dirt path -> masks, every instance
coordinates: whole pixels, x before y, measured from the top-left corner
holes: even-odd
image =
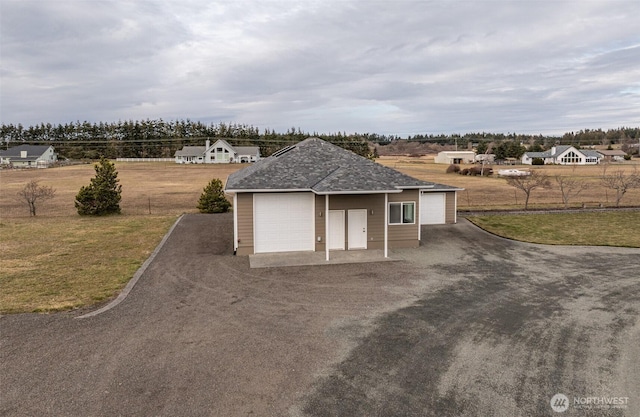
[[[601,415],[638,415],[640,385],[638,367],[638,320],[640,286],[634,266],[640,250],[549,247],[514,243],[485,234],[468,223],[425,229],[425,246],[392,254],[406,259],[402,262],[249,270],[247,257],[232,257],[231,216],[187,215],[126,300],[112,310],[90,319],[74,319],[87,311],[47,315],[14,315],[0,318],[0,416],[52,415],[93,416],[234,416],[339,415],[343,416],[508,415],[552,415],[548,401],[557,391],[572,396],[628,396],[628,408]],[[563,415],[600,415],[571,409]]]

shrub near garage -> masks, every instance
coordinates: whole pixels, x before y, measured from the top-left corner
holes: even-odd
[[[221,180],[216,178],[210,181],[208,185],[205,187],[201,196],[197,207],[201,213],[224,213],[228,211],[231,205],[224,195],[223,186]]]
[[[113,163],[103,157],[95,166],[96,176],[92,178],[89,186],[82,186],[76,197],[75,206],[79,215],[98,215],[119,214],[121,211],[119,204],[121,200],[122,187],[118,183],[117,172]]]

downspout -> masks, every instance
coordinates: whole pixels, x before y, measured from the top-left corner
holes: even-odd
[[[418,192],[418,200],[417,204],[418,218],[418,240],[420,243],[421,239],[421,202],[422,192],[420,189]]]
[[[458,223],[457,222],[457,191],[454,191],[454,224]],[[446,200],[445,202],[445,210],[446,208]]]
[[[388,256],[388,195],[389,194],[385,193],[384,203],[385,207],[384,212],[384,257],[387,258]]]
[[[327,263],[330,259],[329,252],[329,238],[328,240],[329,234],[329,194],[326,194],[325,197],[325,255]]]
[[[238,254],[237,253],[238,245],[238,220],[237,199],[237,193],[234,193],[233,200],[233,207],[234,229],[234,255]]]

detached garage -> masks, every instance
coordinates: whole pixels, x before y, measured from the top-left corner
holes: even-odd
[[[420,246],[422,224],[455,223],[456,192],[457,188],[416,179],[357,155],[352,152],[315,138],[310,138],[295,145],[284,148],[246,168],[232,173],[226,181],[226,192],[233,195],[234,217],[234,252],[239,255],[307,251],[324,252],[328,262],[331,251],[356,250],[382,250],[386,258],[390,249]]]

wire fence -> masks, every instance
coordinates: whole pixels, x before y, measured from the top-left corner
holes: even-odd
[[[119,162],[175,162],[175,158],[117,158],[116,161]]]

